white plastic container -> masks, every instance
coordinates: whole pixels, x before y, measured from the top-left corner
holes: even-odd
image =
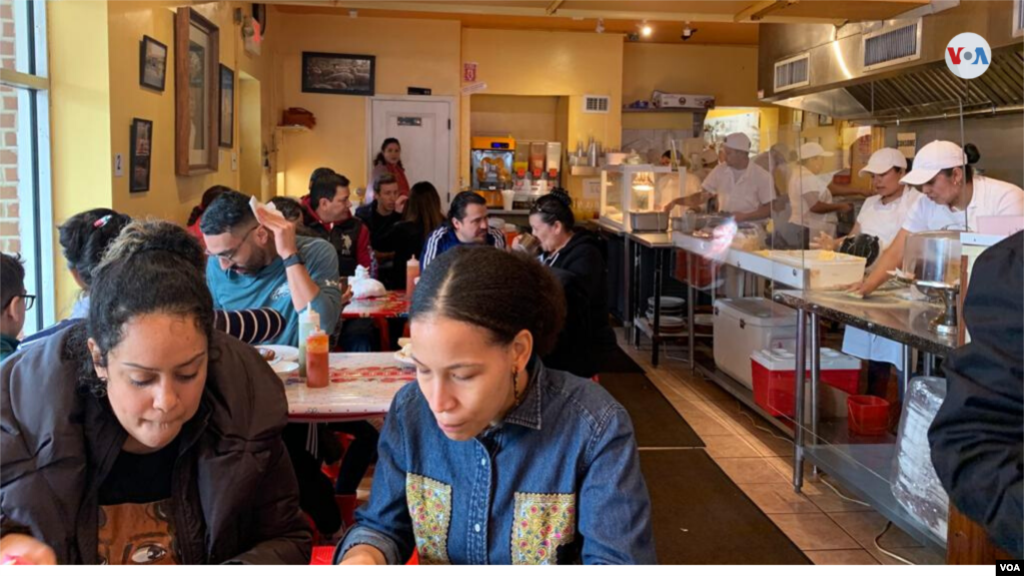
[[[863,280],[866,263],[866,258],[841,253],[823,250],[772,250],[769,254],[770,259],[795,268],[801,268],[807,271],[806,289],[826,289],[843,287]]]
[[[715,301],[714,340],[714,357],[717,367],[752,390],[753,384],[751,357],[754,352],[769,349],[794,348],[796,335],[796,311],[763,298],[745,298],[741,299],[720,299]]]

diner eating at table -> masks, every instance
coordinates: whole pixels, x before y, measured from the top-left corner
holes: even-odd
[[[454,197],[449,208],[446,220],[427,237],[420,260],[420,270],[425,270],[432,261],[447,251],[458,246],[487,245],[502,249],[506,249],[506,239],[503,232],[490,226],[486,200],[480,195],[471,191],[462,191]]]
[[[416,548],[421,563],[467,564],[654,563],[650,502],[639,462],[630,417],[609,394],[589,380],[546,368],[540,358],[552,350],[565,319],[565,298],[555,278],[538,261],[503,251],[458,247],[443,254],[423,272],[411,309],[412,346],[417,378],[396,395],[382,431],[373,489],[368,505],[357,512],[355,525],[338,544],[335,559],[344,564],[402,564]]]
[[[36,564],[99,564],[303,563],[309,556],[311,534],[298,506],[298,490],[281,434],[286,421],[284,395],[273,372],[251,346],[213,329],[214,304],[202,272],[190,254],[202,254],[200,246],[184,229],[171,225],[172,232],[149,243],[115,242],[93,274],[88,319],[5,361],[0,370],[0,450],[3,460],[0,554]]]

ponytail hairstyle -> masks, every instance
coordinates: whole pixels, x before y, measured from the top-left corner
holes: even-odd
[[[388,146],[390,144],[396,144],[401,150],[401,145],[397,138],[389,137],[384,140],[381,146],[380,151],[376,157],[373,164],[374,166],[383,165],[387,166],[387,162],[384,156],[384,151]],[[396,166],[404,169],[404,168],[400,159]]]
[[[69,269],[75,271],[88,291],[92,283],[93,271],[100,263],[108,247],[131,221],[129,216],[105,208],[99,208],[79,213],[69,218],[58,227],[58,238]]]
[[[213,300],[205,281],[205,255],[197,240],[181,227],[166,221],[135,221],[125,227],[118,239],[112,243],[100,265],[94,270],[88,321],[72,328],[64,352],[77,361],[80,368],[80,387],[98,397],[106,395],[106,383],[98,378],[87,344],[89,337],[96,342],[100,350],[100,366],[106,366],[108,353],[122,342],[125,325],[137,317],[148,314],[165,313],[189,318],[211,342],[213,332],[214,316]]]
[[[969,183],[973,182],[974,170],[973,165],[977,163],[980,159],[980,152],[976,145],[972,143],[967,143],[963,148],[967,160],[967,164],[964,168],[963,166],[965,182]],[[952,178],[954,168],[943,169],[942,172],[947,178]]]
[[[508,346],[522,330],[528,330],[534,339],[533,355],[544,357],[553,350],[564,324],[566,313],[565,296],[560,284],[549,270],[528,255],[478,247],[459,246],[442,254],[427,267],[417,285],[410,312],[411,321],[430,316],[442,317],[470,324],[484,329],[489,333],[492,344]]]
[[[539,198],[534,204],[530,211],[530,215],[538,214],[543,222],[550,226],[559,221],[566,232],[571,232],[575,226],[575,218],[571,209],[572,199],[563,188],[555,188],[552,192]]]
[[[201,203],[192,210],[187,222],[187,226],[191,227],[199,220],[205,211],[219,195],[226,191],[230,191],[231,188],[221,185],[214,185],[205,191],[201,199]]]

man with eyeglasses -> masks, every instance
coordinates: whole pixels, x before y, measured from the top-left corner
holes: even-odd
[[[25,270],[19,257],[2,253],[0,257],[0,301],[3,307],[0,316],[0,361],[4,360],[15,352],[20,342],[18,338],[24,325],[27,310],[31,309],[36,296],[27,294],[24,285]]]
[[[298,314],[310,304],[320,316],[322,330],[331,335],[339,319],[342,294],[338,282],[338,259],[336,251],[327,241],[318,238],[296,237],[295,224],[277,215],[266,211],[258,222],[245,195],[231,190],[222,194],[208,207],[203,217],[201,228],[210,258],[207,264],[207,280],[216,308],[230,311],[270,307],[278,311],[285,320],[285,327],[272,344],[298,345]]]

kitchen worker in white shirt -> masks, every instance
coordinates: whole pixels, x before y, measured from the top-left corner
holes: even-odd
[[[767,171],[750,160],[751,143],[749,138],[740,132],[728,135],[724,142],[725,162],[717,166],[702,183],[703,193],[689,196],[674,200],[664,207],[667,212],[678,205],[696,206],[706,202],[711,194],[718,197],[718,211],[732,214],[737,222],[769,219],[771,212],[771,203],[774,197],[774,190],[772,177]]]
[[[835,156],[832,152],[825,151],[819,143],[809,142],[802,145],[799,150],[800,165],[791,176],[787,187],[791,209],[790,223],[807,228],[811,239],[816,238],[823,232],[834,237],[837,231],[838,212],[849,212],[853,210],[853,205],[848,203],[834,203],[826,180],[819,175],[824,168],[825,158]]]
[[[979,217],[994,216],[1024,216],[1024,190],[1012,184],[987,177],[975,175],[973,165],[979,161],[980,153],[975,145],[967,144],[963,148],[951,141],[933,141],[921,149],[916,156],[913,169],[899,181],[905,184],[922,187],[923,196],[910,211],[901,229],[886,251],[881,255],[872,273],[859,285],[851,288],[863,296],[869,295],[889,278],[889,271],[902,267],[905,244],[909,235],[919,232],[949,230],[978,230],[977,223]]]
[[[910,186],[900,182],[907,170],[907,160],[899,150],[892,148],[883,148],[873,153],[868,163],[860,172],[861,177],[871,173],[874,194],[865,199],[850,237],[863,234],[878,238],[880,254],[884,252],[898,235],[915,204],[922,198],[922,194]],[[869,361],[868,394],[885,398],[891,372],[890,363],[901,371],[903,364],[903,346],[896,342],[853,327],[847,327],[842,348],[843,352]],[[811,240],[811,247],[829,250],[839,250],[844,238],[835,239],[823,232]]]

